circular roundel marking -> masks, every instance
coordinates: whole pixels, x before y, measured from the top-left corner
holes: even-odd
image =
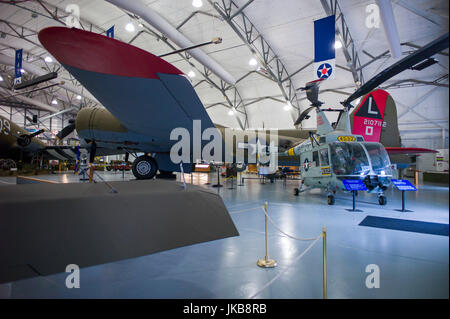
[[[308,171],[309,167],[309,160],[306,158],[304,162],[304,167],[305,171]]]
[[[327,63],[322,63],[317,69],[317,74],[318,78],[322,78],[326,79],[326,78],[330,77],[333,71],[333,69],[331,65]]]
[[[150,172],[151,168],[151,164],[147,161],[142,161],[137,164],[136,169],[139,174],[145,176],[143,175],[147,175]]]

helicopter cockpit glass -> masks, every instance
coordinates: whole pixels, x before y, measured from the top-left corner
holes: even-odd
[[[370,171],[370,167],[368,159],[364,150],[362,146],[358,143],[338,142],[340,143],[329,143],[330,150],[331,160],[333,172],[337,175],[359,175],[366,174]]]
[[[392,175],[391,163],[390,162],[389,157],[385,149],[381,144],[377,143],[364,143],[364,146],[368,152],[371,162],[373,171],[378,175],[386,175],[388,176]]]

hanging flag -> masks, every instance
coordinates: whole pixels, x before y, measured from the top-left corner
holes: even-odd
[[[110,27],[106,32],[106,36],[112,38],[114,38],[114,26]]]
[[[334,15],[314,21],[314,79],[325,79],[334,78],[335,74],[335,15]]]
[[[22,74],[21,69],[22,71],[22,57],[23,49],[17,49],[15,53],[15,75],[14,84],[20,84],[21,82],[21,78]]]

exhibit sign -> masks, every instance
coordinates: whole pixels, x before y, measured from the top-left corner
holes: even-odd
[[[417,188],[413,185],[412,185],[410,181],[406,180],[403,180],[391,179],[391,181],[398,190],[403,191],[417,191]]]
[[[367,189],[363,181],[359,180],[342,180],[343,183],[347,191],[367,191]]]

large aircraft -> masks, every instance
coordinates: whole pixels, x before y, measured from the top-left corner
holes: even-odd
[[[44,132],[41,130],[31,133],[20,127],[3,116],[0,116],[0,158],[6,161],[2,166],[7,165],[7,168],[14,168],[16,165],[13,159],[20,159],[24,157],[28,157],[40,150],[44,149],[46,145],[41,140],[35,137]]]
[[[187,77],[177,68],[157,56],[136,47],[102,35],[74,28],[58,27],[50,27],[40,31],[38,37],[43,46],[87,89],[100,101],[105,108],[85,108],[80,110],[74,123],[63,129],[59,137],[67,136],[71,131],[76,130],[81,140],[88,144],[91,160],[102,149],[125,153],[145,153],[133,161],[133,172],[137,179],[153,178],[158,170],[163,173],[183,170],[188,173],[197,159],[191,156],[190,163],[174,164],[170,158],[170,150],[176,141],[170,139],[170,132],[177,128],[185,128],[192,136],[194,120],[200,120],[202,131],[211,128],[222,132],[223,128],[213,124]],[[291,129],[278,132],[278,145],[288,148],[309,136],[309,131]],[[201,140],[201,150],[207,144],[208,140]],[[239,134],[246,135],[245,130]],[[362,92],[360,96],[370,92]]]
[[[73,161],[77,160],[77,149],[85,149],[90,147],[84,142],[80,147],[64,145],[48,145],[37,137],[46,131],[41,129],[31,133],[3,116],[0,116],[0,158],[2,162],[1,168],[6,169],[17,167],[17,162],[40,159],[49,159]],[[118,150],[101,148],[96,151],[98,156],[119,154],[124,153]],[[65,132],[63,129],[58,135]],[[74,125],[73,123],[68,125]]]
[[[186,128],[191,135],[195,135],[193,124],[194,120],[201,120],[201,131],[211,128],[216,129],[220,136],[224,137],[226,128],[219,125],[213,124],[187,77],[173,65],[154,55],[136,47],[102,35],[73,28],[51,27],[40,31],[39,39],[42,44],[74,77],[98,99],[105,108],[84,108],[79,111],[75,120],[61,131],[58,137],[63,138],[75,130],[82,141],[88,144],[92,159],[99,148],[108,149],[136,156],[132,171],[136,178],[141,179],[153,178],[158,170],[163,174],[181,170],[180,166],[171,161],[169,153],[175,142],[170,139],[170,132],[178,128]],[[276,143],[283,149],[287,149],[298,141],[308,137],[309,131],[293,129],[277,130]],[[249,140],[250,131],[228,129],[240,140],[244,141],[245,154],[250,153],[251,146],[260,144],[258,140]],[[266,142],[270,141],[269,130],[258,134],[258,138]],[[189,172],[193,166],[183,162],[183,172]],[[235,144],[228,149],[234,154],[239,146]],[[192,155],[189,162],[193,163],[199,160]],[[206,145],[207,141],[201,140],[201,149]],[[137,156],[138,152],[145,155]]]

